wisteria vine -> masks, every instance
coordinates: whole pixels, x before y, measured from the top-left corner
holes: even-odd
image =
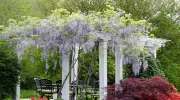
[[[89,12],[89,14],[85,14],[80,12],[70,14],[67,10],[63,9],[59,9],[54,11],[51,16],[44,19],[42,19],[31,17],[23,17],[24,19],[23,21],[17,22],[11,19],[8,27],[4,28],[0,36],[1,39],[8,39],[11,44],[15,46],[15,51],[17,54],[20,61],[22,56],[25,50],[26,51],[28,47],[32,46],[36,46],[38,48],[42,48],[43,50],[42,59],[48,59],[49,55],[48,51],[56,52],[63,54],[71,51],[76,43],[82,48],[84,52],[91,51],[94,46],[95,46],[95,42],[101,40],[108,41],[109,45],[111,48],[111,52],[114,53],[114,49],[119,50],[120,53],[124,55],[124,64],[131,63],[133,66],[133,70],[137,75],[142,64],[141,61],[144,61],[143,67],[147,69],[147,62],[144,58],[147,56],[151,56],[153,52],[159,48],[159,47],[163,46],[166,40],[162,39],[158,39],[153,37],[149,35],[150,26],[151,25],[144,20],[136,21],[132,20],[130,14],[126,14],[123,10],[115,10],[111,8],[102,12]],[[47,63],[45,67],[48,67]]]

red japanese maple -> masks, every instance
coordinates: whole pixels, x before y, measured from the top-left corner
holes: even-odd
[[[108,86],[107,88],[114,88],[115,92],[109,93],[108,94],[106,99],[109,100],[114,100],[116,97],[116,100],[180,100],[180,94],[178,93],[176,88],[165,79],[160,77],[161,76],[156,76],[149,79],[141,78],[130,78],[121,82],[120,84]]]

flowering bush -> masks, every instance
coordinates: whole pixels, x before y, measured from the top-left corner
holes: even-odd
[[[164,79],[159,76],[156,76],[149,79],[139,78],[132,78],[122,81],[120,84],[108,86],[108,88],[116,88],[116,91],[113,93],[108,93],[107,98],[105,99],[110,100],[114,100],[116,98],[118,100],[180,100],[180,94],[178,93],[176,88],[165,79]]]
[[[32,97],[31,100],[48,100],[48,98],[40,98],[34,99],[36,98]]]

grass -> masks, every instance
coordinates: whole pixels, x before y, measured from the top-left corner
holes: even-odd
[[[32,97],[39,98],[41,96],[35,91],[37,90],[21,90],[20,93],[20,98],[31,98]]]
[[[39,98],[40,97],[39,93],[36,92],[36,90],[21,90],[20,93],[20,98],[22,99],[27,98],[25,99],[30,99],[32,97]],[[88,94],[88,100],[91,100],[91,98]],[[80,96],[79,94],[78,97]],[[98,100],[99,100],[99,99],[98,98]]]

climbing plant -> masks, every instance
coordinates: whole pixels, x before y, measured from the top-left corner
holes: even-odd
[[[165,77],[165,75],[161,67],[161,65],[158,59],[157,59],[153,57],[148,57],[146,58],[148,63],[148,68],[145,69],[141,68],[140,69],[139,75],[135,76],[132,69],[132,65],[130,64],[125,65],[124,72],[124,78],[136,77],[141,78],[150,78],[155,76],[159,76],[158,75],[162,77]]]
[[[17,22],[14,20],[9,20],[9,26],[3,29],[4,30],[1,35],[1,39],[2,38],[8,39],[11,44],[15,46],[15,51],[17,54],[20,62],[22,60],[22,56],[26,50],[28,52],[28,47],[33,46],[38,48],[42,48],[42,57],[46,62],[46,67],[48,70],[48,59],[56,53],[64,54],[71,51],[75,44],[79,44],[85,53],[87,52],[91,52],[95,44],[95,41],[99,41],[101,40],[108,41],[109,45],[111,49],[111,53],[114,53],[115,49],[119,52],[124,54],[125,57],[124,64],[131,63],[133,67],[133,72],[138,75],[140,68],[141,64],[144,68],[147,68],[147,62],[144,58],[148,56],[152,56],[152,53],[164,44],[166,40],[154,38],[152,35],[148,34],[150,30],[150,24],[144,20],[136,21],[131,18],[131,14],[127,14],[120,9],[115,9],[111,6],[107,5],[108,9],[104,10],[105,11],[99,12],[91,11],[88,15],[80,12],[74,12],[70,14],[66,9],[58,9],[53,11],[52,15],[51,15],[44,19],[41,19],[33,17],[24,17],[24,20]],[[144,62],[143,65],[141,63],[142,58]],[[49,52],[52,52],[50,56]]]

